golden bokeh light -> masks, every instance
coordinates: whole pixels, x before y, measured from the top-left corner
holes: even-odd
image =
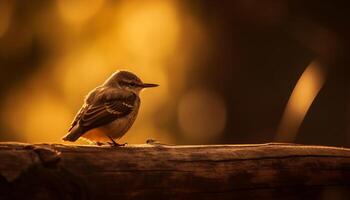
[[[119,35],[120,33],[121,45],[124,47],[123,50],[137,56],[138,59],[158,62],[165,56],[174,51],[174,49],[179,33],[179,27],[174,3],[171,1],[165,1],[155,0],[157,1],[131,2],[127,2],[122,8],[119,16],[120,30]]]
[[[198,89],[190,91],[181,98],[178,109],[178,119],[180,126],[184,132],[184,136],[188,141],[199,142],[209,142],[214,140],[218,138],[223,131],[225,127],[226,121],[226,107],[224,102],[222,98],[216,94],[212,92],[201,89]]]
[[[57,6],[62,18],[68,23],[70,24],[77,25],[81,24],[92,17],[97,13],[102,6],[104,2],[104,0],[87,0],[89,1],[83,0],[56,0]]]
[[[181,26],[179,22],[178,9],[174,1],[144,1],[140,2],[124,1],[119,1],[115,7],[102,0],[79,1],[57,1],[54,5],[58,12],[46,12],[52,18],[56,18],[51,15],[58,15],[64,23],[56,25],[62,30],[52,31],[46,31],[46,24],[37,27],[45,39],[53,42],[49,42],[54,53],[43,61],[38,72],[27,80],[26,85],[20,84],[11,98],[1,105],[9,116],[6,122],[11,129],[23,135],[27,142],[62,142],[61,138],[66,132],[75,114],[83,103],[84,96],[92,89],[101,84],[114,72],[122,69],[131,71],[138,75],[144,82],[151,82],[159,84],[158,88],[141,92],[142,103],[138,118],[128,134],[121,140],[131,143],[143,143],[149,138],[171,142],[172,139],[165,130],[157,130],[156,119],[151,118],[157,108],[169,100],[169,68],[174,67],[166,65],[170,59],[178,50],[178,43],[181,32]],[[27,102],[15,100],[28,96],[33,106],[29,106]],[[17,116],[23,116],[22,121],[25,126],[17,127]],[[13,112],[6,108],[17,105]],[[178,52],[176,60],[182,56]],[[182,58],[184,64],[187,60]],[[177,72],[177,76],[182,74]]]
[[[23,86],[13,89],[12,95],[8,96],[2,108],[4,112],[2,113],[7,117],[4,117],[12,129],[21,134],[20,137],[28,142],[57,142],[68,129],[64,126],[70,123],[73,116],[69,110],[53,93],[47,85],[46,80],[39,75],[30,80]]]
[[[322,87],[324,83],[325,79],[321,64],[317,61],[313,61],[306,69],[301,76],[296,85],[287,104],[287,106],[285,110],[277,133],[276,138],[277,141],[288,142],[292,142],[294,141],[299,128],[308,110]]]
[[[112,66],[105,62],[105,58],[97,51],[91,50],[81,50],[80,53],[73,53],[65,58],[59,61],[55,72],[56,82],[63,91],[64,96],[68,102],[75,102],[79,101],[82,102],[84,96],[87,92],[103,82],[109,75],[116,70]]]
[[[118,70],[133,71],[143,82],[159,84],[158,88],[146,89],[140,93],[141,104],[137,119],[129,131],[119,142],[142,143],[149,139],[154,139],[164,143],[202,143],[241,142],[252,139],[263,142],[269,136],[257,133],[276,131],[276,141],[293,142],[298,132],[319,128],[315,120],[307,120],[304,127],[300,127],[311,106],[324,83],[325,77],[322,64],[332,66],[332,75],[328,79],[335,79],[343,70],[338,59],[342,57],[344,48],[340,32],[320,21],[299,16],[298,12],[289,12],[289,4],[272,2],[265,5],[255,2],[246,2],[243,6],[233,2],[215,4],[173,0],[132,1],[128,0],[109,1],[105,0],[70,0],[38,1],[27,3],[9,0],[2,0],[0,4],[0,59],[2,71],[2,85],[0,107],[2,111],[0,122],[3,133],[2,140],[14,140],[30,142],[62,142],[61,138],[66,132],[89,91],[102,84],[110,75]],[[301,65],[310,59],[310,56],[317,56],[317,61],[312,62],[301,75],[296,83],[289,82],[299,69],[286,66],[279,68],[280,62]],[[311,117],[322,119],[323,114],[327,115],[332,101],[320,100],[323,104],[312,109]],[[331,83],[324,92],[326,97],[328,92],[342,93],[344,80]],[[287,89],[292,91],[281,119],[280,103]],[[281,30],[288,26],[291,31],[287,33],[276,31],[266,34],[267,29]],[[269,114],[265,115],[266,109],[260,103],[272,104]],[[327,128],[340,124],[341,120],[333,119],[333,123],[328,123]],[[260,59],[266,60],[266,66],[258,68]],[[272,53],[277,49],[283,49],[278,58]],[[297,22],[290,22],[289,17],[301,20]],[[271,13],[263,9],[273,6]],[[254,30],[257,34],[245,34]],[[17,126],[20,118],[22,126]],[[262,120],[260,113],[266,116]],[[330,109],[336,113],[337,109]],[[269,46],[264,41],[269,41]]]

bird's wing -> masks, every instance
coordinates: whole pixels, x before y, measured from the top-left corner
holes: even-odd
[[[135,101],[136,101],[137,97],[135,94],[131,93],[128,95],[122,95],[124,96],[118,95],[113,98],[109,98],[102,101],[98,101],[92,104],[86,104],[81,108],[73,122],[72,127],[78,124],[82,128],[86,131],[111,122],[119,118],[127,115],[133,110]]]
[[[90,91],[86,97],[85,98],[83,106],[80,109],[77,113],[73,120],[71,124],[71,126],[68,131],[70,132],[73,128],[73,127],[77,125],[82,115],[88,107],[89,105],[95,97],[97,93],[99,93],[102,88],[103,87],[96,87],[94,90]]]

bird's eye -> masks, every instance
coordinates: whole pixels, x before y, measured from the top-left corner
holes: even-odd
[[[135,85],[137,84],[133,82],[132,81],[129,85],[133,87],[137,86]]]

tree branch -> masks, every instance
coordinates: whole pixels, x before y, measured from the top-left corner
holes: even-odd
[[[280,199],[298,199],[303,198],[320,199],[330,194],[335,194],[346,197],[350,195],[350,149],[342,148],[318,146],[308,146],[292,144],[221,145],[172,146],[154,145],[135,145],[123,147],[95,146],[74,146],[55,144],[44,144],[0,143],[0,199],[15,199],[19,198],[34,199],[141,199],[149,198],[164,199]]]

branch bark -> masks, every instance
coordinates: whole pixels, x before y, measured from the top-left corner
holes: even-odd
[[[292,199],[324,199],[334,195],[345,199],[350,196],[350,149],[320,146],[308,146],[292,144],[218,145],[174,146],[150,145],[137,145],[122,147],[73,146],[57,144],[42,144],[0,143],[0,199],[146,199],[150,198],[163,199]]]

